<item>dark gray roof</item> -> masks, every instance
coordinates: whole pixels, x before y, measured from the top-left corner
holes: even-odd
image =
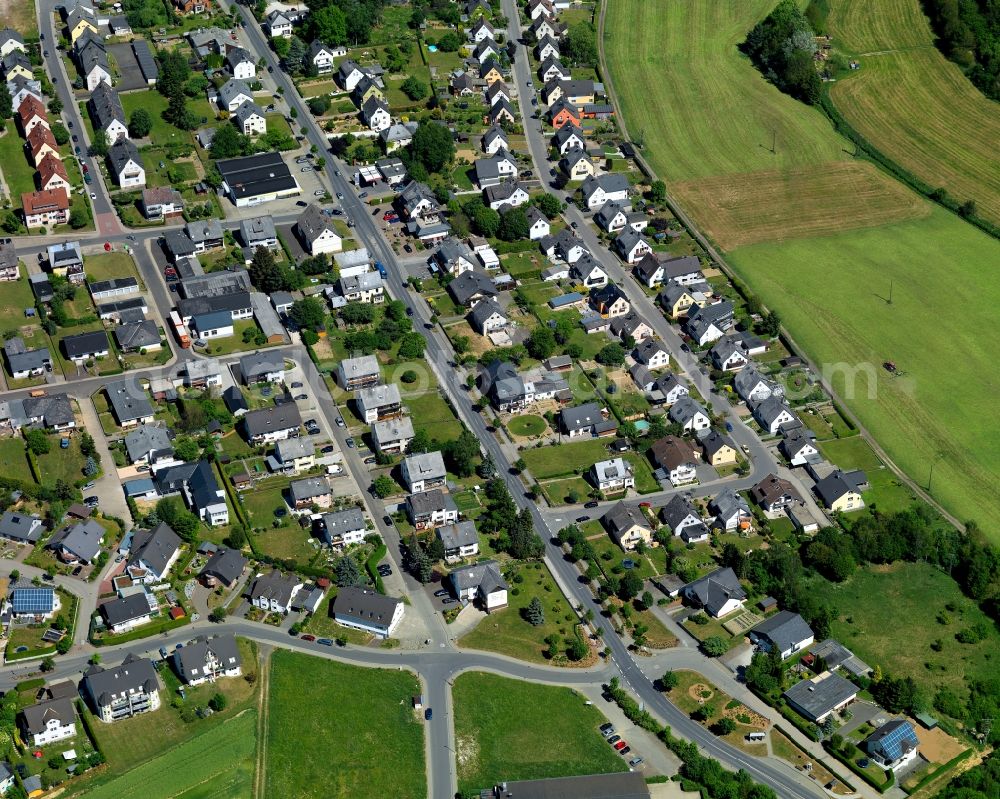
[[[753,631],[757,636],[766,638],[780,651],[785,651],[813,636],[813,632],[809,626],[799,614],[786,610],[782,610],[755,627]]]
[[[408,495],[406,499],[407,508],[414,517],[440,510],[458,510],[452,495],[446,494],[437,488],[429,491]]]
[[[172,450],[172,443],[167,429],[149,424],[144,424],[126,434],[124,441],[127,453],[131,462],[142,458],[153,452],[168,450]]]
[[[154,410],[145,391],[135,378],[127,378],[106,384],[105,388],[113,413],[120,423],[127,422],[146,417],[153,417]]]
[[[677,527],[689,516],[693,516],[699,519],[699,514],[695,508],[687,498],[680,494],[675,494],[667,504],[662,508],[661,515],[664,522],[672,531],[676,531]]]
[[[92,93],[88,105],[95,127],[104,130],[115,120],[119,121],[122,125],[127,125],[127,119],[121,102],[118,93],[102,80]]]
[[[239,410],[248,410],[248,405],[245,398],[240,390],[237,386],[231,386],[223,392],[223,399],[228,410],[233,413]]]
[[[186,645],[175,649],[174,660],[180,675],[186,682],[203,677],[208,661],[211,655],[222,664],[225,670],[241,666],[241,658],[235,637],[230,634],[222,634],[212,637],[199,636]]]
[[[158,66],[147,41],[141,37],[132,41],[132,48],[141,71],[143,75],[147,80],[156,80],[158,76]]]
[[[748,597],[732,568],[726,567],[715,571],[685,586],[682,591],[684,596],[690,601],[704,608],[713,615],[717,615],[727,601],[731,599],[744,600]]]
[[[448,525],[437,528],[436,535],[443,543],[445,550],[449,550],[478,543],[478,533],[473,521],[463,521],[456,524]]]
[[[42,416],[45,426],[50,427],[72,423],[74,419],[72,403],[66,394],[55,394],[43,397],[26,397],[22,402],[22,407],[26,418],[31,419]]]
[[[253,437],[280,430],[296,429],[303,423],[297,406],[293,403],[286,403],[282,405],[248,412],[244,417],[244,424],[248,436]]]
[[[815,483],[815,491],[822,501],[829,507],[842,497],[850,492],[859,492],[859,483],[856,477],[837,470]],[[862,478],[865,474],[861,472]]]
[[[475,295],[483,295],[489,297],[496,297],[498,292],[490,276],[478,270],[474,269],[462,273],[448,284],[448,291],[459,305],[466,305]]]
[[[28,349],[23,339],[18,336],[7,341],[4,345],[4,350],[12,373],[41,369],[51,362],[51,355],[47,348]]]
[[[489,593],[495,590],[505,590],[509,587],[501,572],[498,563],[491,560],[455,569],[449,574],[449,578],[457,592],[471,588],[477,588],[484,593]]]
[[[268,573],[259,575],[253,581],[249,594],[253,598],[261,597],[270,600],[275,598],[281,606],[289,607],[293,593],[302,582],[295,574],[287,574],[277,571],[273,571]]]
[[[265,352],[261,352],[242,356],[239,361],[239,367],[244,380],[254,380],[269,373],[283,371],[285,367],[284,360],[281,356]]]
[[[109,627],[113,627],[149,615],[151,611],[149,601],[145,592],[139,592],[123,597],[115,598],[102,605],[100,609]]]
[[[829,713],[832,709],[845,702],[858,693],[859,689],[854,684],[835,673],[826,672],[816,677],[800,681],[784,692],[784,697],[800,712],[811,720],[815,720]]]
[[[47,543],[50,548],[59,548],[67,550],[81,560],[88,562],[92,561],[100,551],[101,541],[105,534],[104,528],[93,519],[87,519],[62,530],[55,534]]]
[[[326,542],[331,542],[334,536],[366,529],[365,518],[361,508],[353,507],[337,511],[323,514],[322,521]]]
[[[206,563],[200,574],[214,577],[229,585],[239,578],[247,563],[247,559],[237,550],[226,548],[220,548],[215,551]]]
[[[0,536],[17,541],[35,542],[39,540],[44,529],[39,518],[35,516],[6,510],[0,518]]]
[[[141,155],[135,144],[127,138],[122,138],[112,145],[108,152],[108,157],[116,175],[120,175],[129,163],[133,162],[139,166],[144,168],[144,163]]]
[[[715,430],[711,430],[705,437],[701,439],[701,443],[706,452],[711,456],[726,446],[736,449],[734,442],[727,436]]]
[[[331,490],[328,482],[323,477],[311,477],[292,481],[289,486],[289,492],[293,500],[297,502],[323,496],[329,494]]]
[[[626,531],[634,525],[638,525],[648,530],[653,527],[640,508],[627,504],[623,501],[619,501],[601,517],[601,522],[608,531],[612,533]]]
[[[151,692],[159,688],[156,671],[149,659],[142,658],[130,653],[120,665],[114,668],[103,668],[99,666],[92,666],[85,671],[84,682],[88,691],[95,700],[98,706],[106,706],[112,704],[112,696],[127,694],[131,691],[140,692]]]
[[[70,359],[81,358],[100,352],[107,352],[110,346],[106,332],[102,330],[65,336],[62,341],[65,352]]]
[[[278,152],[268,152],[252,156],[221,160],[216,164],[223,179],[234,196],[239,199],[277,191],[287,191],[297,187],[297,182]]]
[[[47,724],[50,720],[57,719],[64,726],[75,722],[75,713],[72,700],[68,697],[60,697],[24,707],[22,711],[24,719],[24,727],[30,735],[42,732],[46,729]]]
[[[595,402],[590,402],[579,406],[568,408],[563,408],[560,413],[561,422],[567,432],[575,431],[590,427],[603,421],[604,417],[602,406]]]
[[[130,566],[137,566],[141,563],[146,565],[158,575],[162,575],[171,559],[175,556],[181,545],[181,539],[164,521],[151,530],[137,530],[133,534],[129,563]]]
[[[469,315],[470,320],[476,327],[481,329],[492,315],[497,314],[505,319],[509,318],[502,307],[494,299],[489,298],[476,304]]]
[[[402,601],[401,599],[380,594],[370,589],[357,586],[347,586],[339,589],[333,603],[334,616],[357,620],[375,626],[388,626],[392,620],[397,607]]]
[[[630,772],[554,778],[535,780],[506,782],[507,792],[496,796],[510,796],[516,799],[649,799],[650,793],[641,772]]]
[[[156,322],[145,320],[123,324],[114,329],[115,338],[120,348],[124,350],[139,349],[160,343],[161,340]]]

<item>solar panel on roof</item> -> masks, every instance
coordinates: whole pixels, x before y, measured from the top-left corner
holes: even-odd
[[[42,614],[51,612],[54,604],[54,593],[52,589],[44,588],[23,588],[15,590],[12,594],[11,601],[13,611],[18,614]]]
[[[888,759],[893,760],[899,759],[904,753],[912,748],[915,740],[915,735],[909,724],[903,723],[886,733],[878,742],[879,747]]]

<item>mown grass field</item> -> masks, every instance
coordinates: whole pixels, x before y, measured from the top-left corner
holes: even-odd
[[[994,678],[996,671],[994,659],[1000,639],[995,627],[975,604],[964,596],[955,581],[945,573],[927,564],[902,562],[884,567],[867,567],[860,569],[844,583],[838,584],[819,578],[809,581],[811,591],[834,607],[839,614],[832,626],[832,635],[855,652],[864,661],[896,676],[911,676],[930,699],[939,688],[949,688],[964,696],[964,682]],[[981,622],[991,631],[986,639],[975,644],[962,644],[954,638],[960,630]],[[886,608],[891,608],[893,617],[908,620],[902,625],[886,624]],[[931,643],[940,642],[940,651],[933,651]]]
[[[976,519],[992,539],[1000,541],[1000,506],[994,488],[1000,478],[1000,435],[992,410],[998,388],[993,355],[1000,343],[1000,335],[993,324],[994,309],[1000,301],[1000,283],[982,279],[981,265],[1000,262],[1000,244],[940,209],[926,219],[810,240],[754,245],[729,254],[730,263],[780,315],[797,340],[829,373],[835,387],[894,461],[920,484],[926,486],[932,460],[942,455],[935,468],[932,495],[962,519]],[[893,378],[880,364],[891,359],[904,374]],[[893,285],[893,305],[887,305],[890,280]]]
[[[423,723],[412,709],[411,697],[420,692],[418,680],[409,672],[353,667],[302,654],[279,650],[272,655],[269,688],[266,784],[264,797],[324,797],[392,796],[401,799],[422,799],[427,793],[424,759]]]
[[[473,671],[455,678],[452,692],[455,718],[456,754],[459,792],[463,794],[506,780],[539,779],[627,770],[625,762],[603,739],[598,728],[606,720],[596,707],[585,705],[585,698],[570,688],[546,686]]]
[[[840,112],[880,150],[933,186],[942,186],[959,201],[974,199],[982,216],[1000,222],[1000,161],[996,153],[1000,135],[1000,114],[995,103],[983,96],[951,61],[946,60],[933,43],[933,34],[917,0],[832,0],[829,24],[836,46],[859,56],[863,68],[832,86],[831,96]]]
[[[258,717],[253,709],[247,709],[238,716],[178,745],[164,749],[164,753],[111,781],[88,791],[85,795],[90,799],[172,799],[177,796],[186,799],[250,799],[257,746],[256,730]]]
[[[1000,245],[951,214],[935,209],[917,219],[931,205],[910,196],[886,175],[878,175],[858,199],[859,173],[843,167],[853,149],[816,111],[780,93],[763,79],[736,48],[756,21],[772,9],[770,0],[677,3],[664,6],[629,0],[608,3],[604,43],[612,80],[632,138],[645,137],[644,157],[677,194],[681,205],[729,251],[727,259],[767,305],[776,309],[799,344],[819,363],[869,371],[876,386],[870,396],[864,374],[848,392],[843,367],[831,381],[893,460],[919,483],[926,484],[931,461],[942,454],[934,475],[933,496],[960,519],[975,519],[999,541],[1000,504],[991,488],[1000,476],[999,436],[989,411],[996,393],[992,355],[998,344],[992,317],[999,287],[982,277],[981,265],[1000,262]],[[866,49],[914,22],[902,12],[894,23],[864,12],[855,40]],[[911,107],[910,119],[896,118],[893,130],[930,125],[928,115]],[[880,364],[894,359],[906,376],[892,379]],[[789,181],[802,170],[793,191],[775,188],[775,181]],[[910,32],[898,40],[901,46],[924,47]],[[998,138],[976,133],[985,148]],[[948,109],[942,125],[962,112]],[[885,302],[892,281],[894,304]],[[847,178],[826,181],[827,172]]]

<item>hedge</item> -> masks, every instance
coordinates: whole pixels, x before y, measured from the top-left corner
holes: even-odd
[[[385,587],[382,579],[377,570],[377,566],[379,562],[387,553],[387,548],[384,542],[381,542],[374,550],[366,561],[365,567],[374,584],[375,590],[382,595],[386,593]]]
[[[884,793],[895,784],[895,774],[889,769],[887,779],[880,783],[875,781],[868,773],[863,770],[849,757],[845,757],[839,752],[831,746],[828,739],[823,744],[825,750],[839,762],[849,768],[852,772],[874,788],[880,793]]]
[[[974,750],[969,748],[951,760],[945,763],[938,768],[924,776],[909,792],[912,795],[928,784],[928,783],[970,756]]]

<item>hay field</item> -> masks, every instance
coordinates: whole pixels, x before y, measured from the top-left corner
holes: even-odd
[[[831,0],[830,28],[837,46],[859,54],[863,69],[836,83],[830,93],[835,104],[852,125],[883,152],[932,186],[942,186],[958,201],[975,200],[982,216],[1000,223],[1000,157],[996,156],[1000,137],[1000,105],[984,97],[933,45],[932,33],[917,0]]]

